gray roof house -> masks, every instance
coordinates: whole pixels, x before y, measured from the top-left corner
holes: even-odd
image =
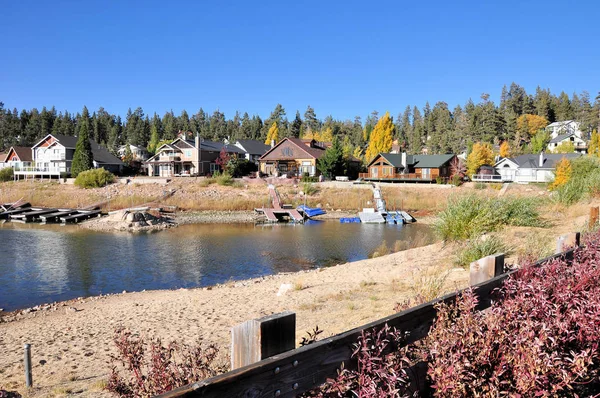
[[[412,181],[417,182],[431,182],[440,178],[444,180],[448,179],[451,173],[450,168],[451,161],[457,157],[453,154],[433,155],[408,155],[405,153],[379,153],[368,165],[368,173],[362,173],[358,176],[364,180],[375,181],[404,182]]]
[[[528,154],[522,155],[512,158],[504,158],[498,161],[493,167],[496,171],[495,180],[502,182],[511,182],[526,183],[533,182],[544,183],[553,181],[555,176],[554,173],[556,165],[562,158],[573,160],[583,155],[580,153],[558,154],[546,154],[542,152],[539,154]]]
[[[270,147],[272,146],[264,144],[264,142],[257,140],[237,140],[234,145],[241,149],[245,152],[245,157],[247,160],[258,164],[258,159],[268,151],[272,148]]]

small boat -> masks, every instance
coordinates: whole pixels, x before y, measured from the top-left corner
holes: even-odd
[[[312,208],[305,205],[299,205],[296,209],[299,213],[304,214],[305,218],[311,218],[317,216],[326,214],[326,211],[321,208]]]

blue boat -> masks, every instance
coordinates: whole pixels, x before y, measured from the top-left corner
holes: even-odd
[[[326,214],[326,211],[320,208],[311,208],[307,206],[303,205],[301,205],[296,208],[296,210],[301,213],[304,214],[305,218],[309,218],[317,216]]]

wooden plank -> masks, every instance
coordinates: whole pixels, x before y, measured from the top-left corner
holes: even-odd
[[[486,281],[503,273],[504,271],[504,253],[487,256],[470,264],[470,285],[475,285]]]
[[[296,317],[294,312],[287,311],[282,313],[272,315],[258,319],[247,321],[232,328],[231,332],[232,336],[231,357],[231,368],[235,369],[258,362],[262,360],[287,351],[295,349],[295,341]]]
[[[569,233],[561,236],[557,239],[557,247],[555,253],[559,254],[571,247],[579,246],[580,242],[580,232]]]
[[[78,212],[77,210],[65,210],[61,211],[58,211],[53,213],[47,214],[40,216],[40,217],[43,221],[47,221],[58,218],[58,217],[67,216],[71,215]]]
[[[377,329],[386,324],[409,333],[405,346],[427,336],[436,315],[435,304],[442,302],[449,304],[456,300],[458,292],[387,317],[312,344],[274,356],[265,360],[237,369],[227,373],[179,388],[158,396],[162,398],[191,397],[293,397],[322,384],[328,378],[336,375],[341,363],[347,368],[353,366],[350,361],[353,345],[364,330]],[[479,298],[477,309],[482,310],[491,306],[493,300],[500,299],[492,292],[500,287],[506,278],[519,270],[514,270],[495,277],[490,280],[472,287]],[[569,261],[573,258],[574,248],[538,261],[537,266],[557,258],[564,258]]]
[[[589,224],[588,226],[590,230],[593,229],[598,222],[599,218],[599,210],[600,210],[598,206],[594,207],[590,207],[590,213]]]

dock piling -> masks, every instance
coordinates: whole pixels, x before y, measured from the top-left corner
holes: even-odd
[[[31,363],[31,345],[29,344],[24,344],[24,359],[25,377],[26,387],[29,387],[28,388],[33,386],[32,376]]]

